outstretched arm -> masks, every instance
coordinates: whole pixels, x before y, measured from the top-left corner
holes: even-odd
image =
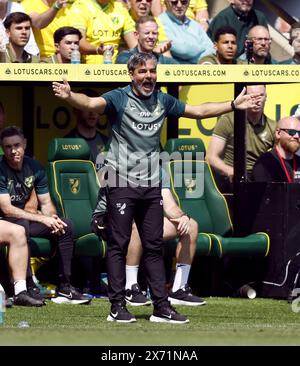
[[[198,105],[194,106],[190,105],[186,105],[185,110],[183,117],[192,118],[208,118],[218,116],[225,113],[229,112],[233,110],[231,100],[226,102],[214,103],[205,103]],[[259,98],[259,94],[246,94],[246,87],[242,91],[233,102],[234,104],[234,108],[237,109],[244,110],[255,106]]]
[[[68,102],[72,106],[77,109],[84,110],[88,110],[103,114],[106,106],[106,102],[104,98],[100,97],[89,97],[83,94],[79,93],[72,92],[69,83],[64,78],[63,83],[53,82],[52,85],[54,95]]]

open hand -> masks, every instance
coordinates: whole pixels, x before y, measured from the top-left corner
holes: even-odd
[[[71,94],[71,89],[69,84],[66,79],[63,79],[63,83],[55,82],[52,83],[52,88],[55,95],[56,96],[60,98],[65,99],[69,98]]]
[[[244,87],[242,91],[237,97],[234,101],[234,104],[237,109],[243,110],[257,106],[257,105],[260,101],[261,95],[258,93],[246,94],[246,87]]]
[[[156,46],[153,50],[153,51],[157,53],[162,54],[170,50],[172,45],[172,43],[169,39],[169,41],[167,41]]]

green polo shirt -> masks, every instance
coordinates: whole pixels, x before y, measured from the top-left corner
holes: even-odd
[[[19,60],[18,62],[9,43],[6,48],[5,52],[0,52],[0,62],[3,63],[19,63]],[[23,53],[22,58],[22,62],[25,63],[39,63],[39,56],[35,56],[30,54],[24,50]]]
[[[252,172],[253,166],[260,155],[272,148],[275,142],[275,136],[276,122],[263,115],[260,123],[254,126],[251,122],[247,121],[246,126],[246,166],[248,173]],[[230,112],[219,117],[219,118],[213,132],[213,136],[223,139],[226,143],[224,154],[224,162],[233,167],[234,151],[234,116],[233,112]]]

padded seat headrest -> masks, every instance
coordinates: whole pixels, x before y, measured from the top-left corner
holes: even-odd
[[[84,160],[89,160],[90,156],[90,148],[88,144],[84,139],[80,138],[54,138],[49,142],[48,149],[48,160],[49,162],[57,160],[77,159]]]
[[[196,160],[197,158],[196,153],[200,152],[205,154],[201,157],[204,158],[206,151],[204,143],[200,138],[172,138],[174,139],[169,139],[166,143],[164,150],[170,154],[173,152],[185,153],[187,152],[192,153],[192,160]]]

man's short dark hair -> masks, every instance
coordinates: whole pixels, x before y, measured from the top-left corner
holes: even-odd
[[[139,18],[136,22],[135,26],[136,30],[138,30],[140,25],[145,23],[148,22],[152,22],[157,24],[157,23],[154,17],[150,15],[146,15],[148,16],[143,16]]]
[[[2,102],[0,100],[0,109],[4,114],[4,107]]]
[[[70,35],[78,35],[79,39],[79,41],[82,37],[82,35],[80,31],[76,28],[68,26],[63,26],[65,27],[61,27],[56,30],[53,35],[54,41],[54,43],[59,43],[65,36]]]
[[[237,39],[237,33],[235,29],[230,26],[222,26],[216,30],[214,38],[214,42],[218,42],[219,39],[221,35],[228,34],[233,34]]]
[[[20,128],[16,126],[10,126],[3,129],[0,135],[0,141],[3,142],[3,139],[9,137],[16,136],[20,136],[23,140],[24,138],[24,134],[21,128]]]
[[[148,53],[143,52],[139,52],[134,54],[128,59],[127,66],[129,72],[134,72],[135,69],[139,66],[145,66],[147,61],[150,60],[156,61],[155,62],[155,67],[157,64],[157,58],[152,52]]]
[[[3,24],[6,29],[9,29],[13,23],[19,24],[26,21],[29,21],[31,25],[31,18],[26,13],[20,12],[13,12],[7,16],[3,23]]]

